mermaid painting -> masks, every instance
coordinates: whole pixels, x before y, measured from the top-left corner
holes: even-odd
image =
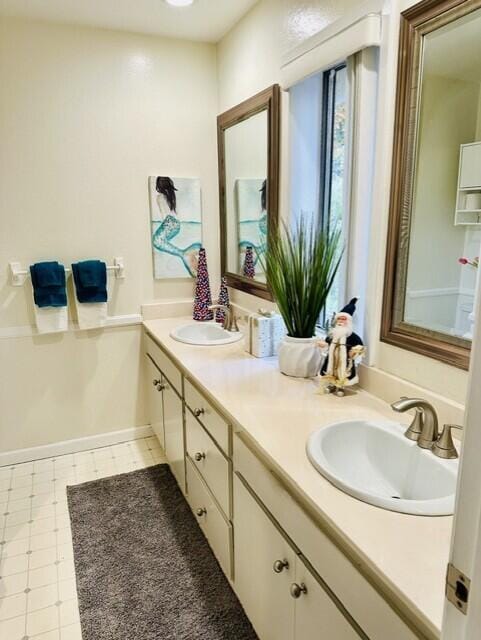
[[[152,222],[152,242],[154,254],[155,277],[194,277],[196,273],[198,251],[201,247],[200,192],[198,180],[177,178],[178,189],[172,178],[164,176],[150,178]]]

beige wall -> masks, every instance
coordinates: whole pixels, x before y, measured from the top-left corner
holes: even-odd
[[[398,390],[403,389],[403,380],[420,386],[420,391],[427,390],[453,403],[457,412],[465,399],[467,375],[464,371],[383,343],[379,339],[389,196],[396,79],[399,20],[400,12],[416,2],[393,0],[385,3],[380,65],[380,79],[377,130],[374,197],[369,264],[370,277],[367,298],[366,340],[368,345],[370,365],[389,375],[389,389],[393,389],[393,376],[399,379]],[[221,42],[218,49],[220,109],[228,108],[257,91],[280,80],[281,55],[310,35],[303,27],[314,17],[319,29],[332,22],[358,3],[349,1],[333,2],[310,0],[301,1],[287,0],[282,3],[271,0],[261,0],[250,12]],[[288,195],[286,191],[288,152],[286,145],[288,126],[285,108],[283,116],[281,209],[284,216],[288,214]],[[255,308],[259,302],[247,295],[235,292],[232,297],[241,305]],[[376,375],[377,382],[383,378]]]
[[[102,30],[1,18],[0,27],[0,329],[0,451],[27,447],[145,424],[146,418],[140,391],[140,326],[97,332],[73,332],[52,337],[5,337],[34,322],[30,287],[12,288],[7,281],[7,262],[17,259],[26,265],[42,259],[58,259],[64,263],[89,257],[99,257],[111,261],[114,256],[125,257],[126,280],[110,283],[109,315],[139,314],[141,302],[192,295],[193,285],[191,280],[153,281],[149,232],[148,175],[163,173],[201,178],[204,216],[204,234],[214,290],[218,277],[218,220],[216,138],[217,91],[215,46]]]

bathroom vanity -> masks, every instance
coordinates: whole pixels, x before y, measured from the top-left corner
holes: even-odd
[[[211,347],[182,344],[171,338],[169,333],[186,319],[177,318],[145,321],[143,350],[152,427],[164,448],[173,473],[222,568],[262,640],[310,640],[314,638],[388,640],[437,639],[440,634],[452,517],[418,517],[381,509],[355,499],[336,488],[312,467],[304,450],[309,433],[326,424],[351,419],[396,419],[386,404],[362,391],[344,398],[318,394],[315,381],[286,378],[279,373],[275,359],[256,359],[244,352],[242,342]]]

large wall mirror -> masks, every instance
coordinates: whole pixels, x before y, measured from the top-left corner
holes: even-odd
[[[473,312],[478,272],[481,236],[481,0],[426,0],[402,13],[401,27],[391,203],[382,329],[382,340],[463,368],[468,369],[474,316]]]
[[[263,267],[263,257],[269,236],[276,228],[278,219],[279,163],[279,86],[275,85],[218,116],[219,183],[221,230],[221,268],[229,286],[248,292],[267,299],[272,299],[267,285]]]

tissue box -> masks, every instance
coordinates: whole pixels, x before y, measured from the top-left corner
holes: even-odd
[[[259,358],[272,356],[276,355],[279,344],[286,332],[283,320],[279,314],[263,312],[260,309],[259,312],[252,314],[248,317],[247,328],[245,336],[245,347],[246,351]]]

